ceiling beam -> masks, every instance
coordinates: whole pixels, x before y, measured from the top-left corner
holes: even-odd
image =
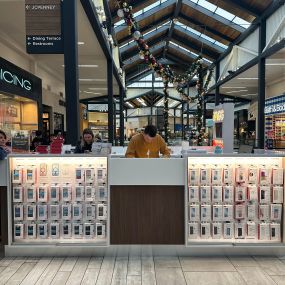
[[[160,18],[150,24],[140,28],[140,32],[143,34],[149,31],[154,28],[159,26],[163,24],[163,23],[168,21],[171,15],[169,14],[167,14]],[[121,39],[118,39],[119,46],[126,43],[133,39],[132,35],[129,35]]]
[[[219,53],[223,53],[226,49],[223,48],[200,36],[199,36],[192,32],[180,26],[176,25],[175,24],[174,30],[176,30],[187,35],[188,36],[216,50],[218,54]]]
[[[122,58],[124,63],[129,59],[138,54],[139,52],[139,51],[138,47],[122,54]],[[154,37],[150,40],[147,43],[149,47],[155,46],[158,43],[165,40],[166,38],[166,34],[164,35],[157,35],[157,37]]]
[[[176,3],[176,0],[169,0],[159,5],[136,17],[135,18],[136,22],[138,23],[143,20],[144,20],[149,17],[156,14],[157,13],[162,11],[162,10],[167,8]],[[121,25],[115,28],[115,32],[118,33],[126,29],[128,29],[127,28],[126,24],[122,25]]]
[[[170,53],[169,50],[168,50],[165,57],[171,60],[175,61],[180,65],[181,65],[187,69],[188,67],[189,69],[189,65],[184,61],[178,58]]]
[[[195,27],[196,26],[197,26],[206,31],[209,32],[214,35],[228,42],[232,42],[234,40],[230,37],[229,37],[223,33],[222,33],[215,29],[207,25],[206,24],[199,21],[184,14],[180,13],[178,17],[189,23],[193,25],[188,25],[190,26],[198,31]]]
[[[145,36],[143,37],[146,42],[156,35],[167,31],[168,29],[167,25],[157,28],[156,29]],[[135,47],[137,47],[137,43],[138,42],[134,41],[129,44],[121,48],[120,49],[120,53],[122,54]]]
[[[217,14],[215,14],[211,11],[189,0],[183,0],[183,4],[185,4],[195,10],[205,15],[206,16],[211,18],[217,21],[226,26],[228,26],[237,31],[241,33],[245,31],[246,29],[239,25],[235,24],[229,20]]]
[[[182,0],[177,0],[176,3],[176,5],[174,13],[169,30],[167,39],[166,44],[164,48],[163,55],[164,58],[166,53],[166,52],[168,48],[170,39],[172,38],[173,30],[174,30],[175,22],[174,22],[180,12],[182,4]]]
[[[227,0],[226,2],[242,11],[255,17],[259,17],[260,16],[260,12],[256,9],[252,7],[251,7],[245,3],[240,0]]]
[[[179,35],[178,34],[174,34],[173,36],[173,40],[177,41],[183,46],[189,49],[189,50],[193,50],[196,53],[201,54],[208,58],[212,61],[220,56],[220,53],[215,52],[208,49],[204,46],[202,48],[196,44],[192,42],[186,40]]]

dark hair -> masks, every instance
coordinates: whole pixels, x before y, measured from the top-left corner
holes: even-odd
[[[36,134],[37,137],[42,135],[42,131],[38,130],[37,130],[35,134]]]
[[[5,132],[1,130],[0,129],[0,134],[4,136],[5,139],[7,139],[7,136]]]
[[[153,125],[150,125],[146,126],[144,130],[144,134],[149,135],[151,137],[155,137],[157,134],[157,128]]]
[[[92,136],[93,139],[94,137],[94,135],[92,130],[88,128],[87,128],[83,130],[83,138],[85,134],[88,134]]]

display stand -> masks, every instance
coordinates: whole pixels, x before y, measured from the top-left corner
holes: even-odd
[[[285,161],[284,157],[270,156],[248,156],[234,155],[212,156],[187,157],[187,180],[185,198],[186,203],[185,210],[186,221],[185,225],[186,231],[186,246],[190,247],[196,244],[228,246],[247,246],[251,247],[263,245],[267,246],[271,245],[284,247],[284,216],[284,169]]]
[[[213,146],[218,146],[222,148],[224,153],[233,153],[234,143],[234,135],[233,131],[234,127],[234,104],[232,103],[228,103],[226,104],[222,104],[215,107],[213,113],[213,120],[214,124],[213,129]]]
[[[8,185],[8,229],[9,235],[6,253],[17,252],[17,248],[29,251],[35,247],[41,247],[48,249],[64,247],[68,249],[67,245],[80,245],[94,247],[109,245],[109,204],[108,171],[108,157],[103,157],[72,155],[63,156],[55,155],[43,155],[39,156],[27,155],[11,155],[8,159],[9,180]]]

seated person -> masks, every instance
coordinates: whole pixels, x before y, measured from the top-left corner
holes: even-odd
[[[128,158],[159,158],[160,153],[165,157],[170,157],[170,152],[164,140],[157,132],[157,128],[152,125],[148,125],[145,129],[143,133],[138,134],[132,137],[128,146],[127,151],[125,156]]]
[[[83,130],[83,133],[81,143],[80,141],[76,147],[75,152],[76,153],[80,153],[91,152],[92,150],[92,145],[94,141],[94,135],[91,129],[86,128],[86,129]]]
[[[32,141],[31,146],[31,150],[34,151],[36,150],[37,146],[42,145],[46,145],[48,144],[46,140],[43,138],[42,131],[38,130],[37,132],[36,130],[36,135]]]
[[[11,149],[6,145],[7,143],[7,137],[4,131],[0,130],[0,160],[3,160],[10,152],[11,154]]]

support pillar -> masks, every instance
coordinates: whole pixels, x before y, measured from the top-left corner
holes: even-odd
[[[124,146],[124,94],[125,96],[124,91],[122,87],[120,87],[120,146]]]
[[[113,90],[113,61],[111,60],[107,60],[107,75],[108,95],[108,142],[113,144],[114,142],[114,108],[113,101],[114,103]]]

